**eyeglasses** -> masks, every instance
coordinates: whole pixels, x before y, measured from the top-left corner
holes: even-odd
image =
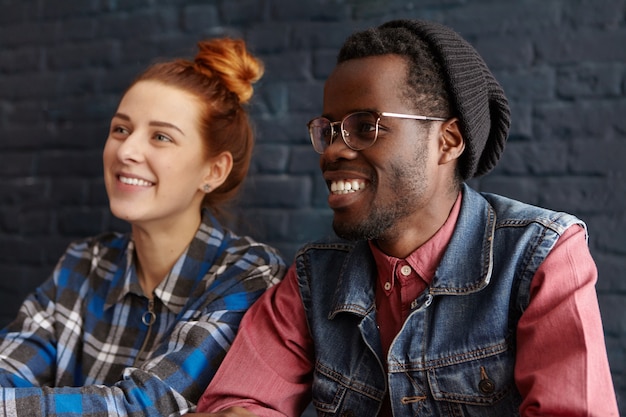
[[[390,117],[419,120],[434,121],[444,121],[448,120],[444,118],[386,112],[364,111],[359,111],[347,115],[340,121],[332,122],[324,117],[318,117],[313,119],[307,124],[311,140],[313,147],[317,153],[322,154],[329,147],[340,132],[345,143],[350,149],[359,151],[371,147],[377,140],[379,129],[379,124],[381,117]],[[339,125],[339,131],[335,128]]]

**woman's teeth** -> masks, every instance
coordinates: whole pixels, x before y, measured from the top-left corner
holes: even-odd
[[[153,183],[142,179],[136,178],[129,178],[127,177],[119,176],[119,179],[122,183],[135,186],[151,186],[154,184]]]
[[[341,180],[337,181],[332,181],[330,189],[333,194],[343,194],[352,193],[357,191],[362,190],[366,187],[366,182],[359,180]]]

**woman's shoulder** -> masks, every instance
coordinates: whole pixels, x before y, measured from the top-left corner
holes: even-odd
[[[121,257],[125,257],[130,241],[130,235],[116,232],[106,232],[101,234],[72,241],[68,246],[65,252],[62,256],[59,262],[58,268],[85,272],[89,270],[93,270],[95,265],[103,263],[112,264],[120,263]]]

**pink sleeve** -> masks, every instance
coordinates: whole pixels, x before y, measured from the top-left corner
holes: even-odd
[[[523,399],[520,409],[521,416],[595,416],[599,417],[618,416],[617,405],[607,357],[599,308],[595,288],[597,270],[587,246],[585,231],[582,227],[572,226],[563,235],[536,273],[531,284],[530,303],[519,322],[517,332],[517,356],[515,372],[516,382]]]
[[[282,282],[268,290],[250,309],[243,318],[239,331],[231,348],[210,384],[202,395],[197,408],[198,412],[216,412],[229,407],[240,406],[261,417],[288,416],[300,415],[310,400],[313,348],[300,295],[294,266],[292,266]]]

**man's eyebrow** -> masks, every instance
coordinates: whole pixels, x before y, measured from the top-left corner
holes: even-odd
[[[183,136],[185,135],[183,131],[180,128],[173,124],[167,122],[157,121],[152,121],[148,123],[151,126],[172,128],[180,132]],[[131,120],[129,116],[123,113],[118,112],[114,114],[114,117],[116,117],[124,120],[130,122]]]

